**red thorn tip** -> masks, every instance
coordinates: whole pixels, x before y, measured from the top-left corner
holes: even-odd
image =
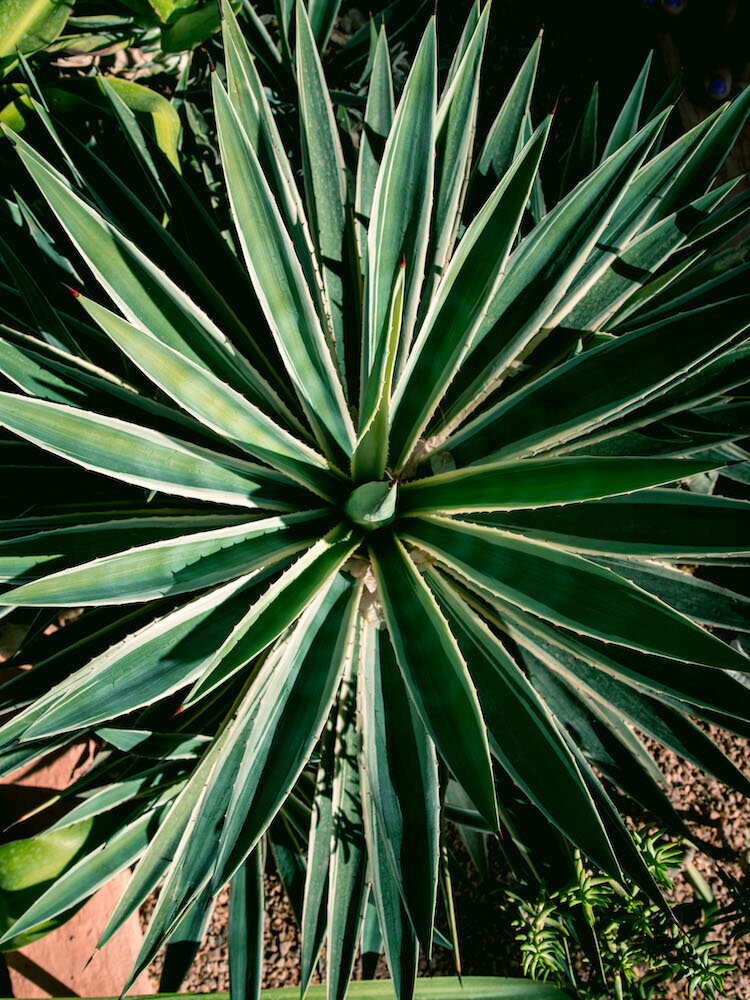
[[[402,254],[400,265],[401,268],[405,268],[406,264],[406,259],[404,254]]]
[[[396,480],[391,480],[388,485],[389,485],[389,489],[390,489],[394,488],[397,484]]]
[[[176,716],[182,714],[184,707],[183,705],[180,705],[175,711],[174,715]]]
[[[64,284],[64,286],[73,297],[76,298],[80,297],[80,291],[68,285]]]

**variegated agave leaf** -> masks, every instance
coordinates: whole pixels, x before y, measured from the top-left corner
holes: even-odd
[[[750,544],[746,462],[749,299],[741,290],[745,252],[723,246],[749,216],[746,196],[720,206],[729,188],[711,185],[750,108],[750,90],[673,144],[660,149],[669,109],[643,115],[643,76],[602,150],[570,154],[564,196],[554,205],[540,184],[550,121],[533,126],[528,114],[540,44],[536,43],[488,136],[472,148],[489,11],[476,5],[442,91],[438,85],[435,23],[430,24],[396,103],[385,30],[376,37],[356,163],[318,53],[336,4],[278,4],[294,34],[303,188],[284,150],[258,68],[225,1],[223,29],[227,83],[213,76],[213,108],[238,256],[188,189],[164,173],[174,200],[166,225],[133,200],[112,166],[66,137],[66,158],[47,158],[18,135],[8,135],[70,245],[80,295],[63,306],[37,295],[27,268],[9,290],[0,345],[2,451],[18,492],[2,502],[0,570],[5,608],[40,608],[20,657],[37,665],[0,688],[4,772],[91,733],[103,752],[67,794],[72,807],[42,836],[55,838],[63,861],[5,931],[6,947],[71,911],[117,870],[137,866],[101,940],[105,942],[158,886],[162,887],[133,975],[168,941],[193,946],[218,891],[231,882],[231,977],[234,996],[258,995],[263,864],[275,861],[302,928],[302,988],[307,989],[327,934],[329,1000],[344,997],[364,923],[370,943],[380,931],[398,997],[414,993],[418,953],[433,948],[443,822],[459,821],[477,837],[502,834],[510,855],[539,874],[576,848],[613,876],[623,870],[657,901],[660,894],[611,801],[613,785],[673,829],[682,826],[638,729],[744,793],[749,783],[693,721],[694,716],[746,734],[750,717],[746,654],[731,636],[750,630],[747,598],[728,590],[717,568],[746,560]],[[60,607],[84,609],[56,636],[43,634]],[[24,290],[35,299],[35,322],[16,322]],[[175,237],[178,223],[196,239],[190,248]],[[731,479],[732,500],[712,488]]]

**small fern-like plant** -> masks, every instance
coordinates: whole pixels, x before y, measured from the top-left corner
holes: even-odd
[[[119,107],[123,133],[140,156],[158,208],[150,214],[110,165],[60,130],[45,156],[20,136],[6,132],[55,218],[33,229],[48,259],[70,245],[75,299],[56,309],[33,273],[13,272],[35,320],[18,330],[18,297],[6,282],[0,370],[20,390],[0,393],[3,452],[18,486],[6,499],[0,560],[7,608],[42,608],[20,657],[37,665],[0,688],[4,771],[87,736],[100,747],[94,764],[66,795],[71,808],[32,843],[47,865],[11,884],[5,948],[61,919],[115,872],[138,865],[101,939],[104,943],[158,886],[162,888],[133,974],[145,968],[165,941],[198,939],[215,896],[231,882],[232,982],[238,996],[258,987],[264,849],[269,846],[301,922],[303,993],[327,933],[328,996],[341,1000],[351,973],[370,887],[396,992],[412,995],[419,949],[432,950],[445,814],[504,837],[507,849],[542,869],[553,849],[575,847],[614,879],[623,871],[661,906],[660,889],[622,823],[601,775],[672,827],[681,825],[660,787],[661,775],[631,724],[744,792],[749,784],[691,719],[694,714],[742,732],[750,713],[746,655],[722,638],[748,626],[746,601],[685,568],[740,558],[750,546],[748,505],[686,488],[722,468],[742,479],[747,405],[733,395],[748,377],[748,296],[735,293],[743,261],[715,253],[748,217],[747,196],[721,206],[731,185],[711,185],[750,108],[750,91],[660,152],[669,107],[643,115],[644,72],[592,168],[556,205],[546,205],[539,174],[551,120],[534,127],[528,112],[540,44],[536,42],[475,159],[473,141],[489,7],[475,6],[440,94],[434,22],[428,28],[396,108],[384,32],[377,41],[362,128],[334,111],[304,5],[296,3],[296,60],[304,198],[279,137],[263,86],[228,4],[223,4],[225,71],[213,75],[214,109],[234,234],[223,234],[174,172],[161,172],[127,110]],[[85,610],[51,638],[42,633],[61,607]],[[19,212],[28,225],[44,208],[22,203]]]

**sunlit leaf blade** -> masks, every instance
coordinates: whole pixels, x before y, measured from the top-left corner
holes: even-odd
[[[320,953],[327,926],[327,900],[329,888],[329,868],[332,833],[332,805],[335,729],[335,712],[328,725],[322,741],[309,834],[301,928],[300,983],[301,997],[305,996]]]
[[[379,169],[387,138],[391,128],[394,114],[394,96],[388,45],[385,30],[381,26],[375,51],[361,138],[356,177],[355,209],[355,223],[362,273],[368,274],[368,230],[372,205]]]
[[[469,608],[456,589],[434,570],[430,570],[428,579],[444,608],[462,651],[466,657],[487,721],[493,753],[525,793],[567,837],[606,870],[616,871],[617,865],[600,819],[575,762],[557,729],[553,718],[518,665],[481,619]]]
[[[205,885],[211,884],[216,893],[234,874],[255,847],[297,779],[326,720],[351,640],[351,627],[360,589],[338,576],[300,619],[295,642],[281,647],[278,658],[270,657],[251,683],[240,710],[240,724],[230,724],[230,735],[217,760],[212,778],[190,819],[188,836],[184,836],[147,931],[132,977],[150,961],[166,934]]]
[[[264,890],[263,877],[265,854],[262,845],[258,845],[232,878],[230,887],[228,936],[229,956],[230,991],[234,1000],[259,1000],[262,980],[264,909]]]
[[[40,576],[79,564],[83,560],[106,556],[116,553],[128,542],[140,546],[156,541],[165,541],[182,535],[235,525],[243,521],[247,524],[251,518],[247,513],[226,517],[221,515],[169,516],[156,510],[150,515],[134,511],[132,516],[117,517],[95,516],[89,522],[68,524],[54,518],[52,524],[46,519],[11,520],[12,536],[0,540],[0,580],[17,586],[32,581]],[[0,532],[10,525],[0,522]]]
[[[275,564],[314,544],[328,518],[321,521],[308,514],[266,519],[157,542],[114,554],[55,573],[6,592],[2,598],[18,606],[76,606],[138,602],[212,586]]]
[[[500,283],[476,336],[472,350],[449,393],[450,406],[445,418],[451,422],[478,405],[487,393],[488,386],[527,345],[545,323],[596,244],[613,212],[664,123],[664,116],[649,123],[630,141],[601,165],[552,210],[518,247],[509,260],[507,277]]]
[[[310,221],[316,241],[330,316],[326,316],[339,372],[345,372],[344,342],[346,269],[347,181],[344,159],[332,104],[312,29],[302,0],[296,0],[296,62],[305,186]]]
[[[406,483],[401,487],[399,509],[402,514],[459,513],[544,507],[612,496],[686,479],[707,470],[714,463],[710,461],[652,458],[560,457],[552,459],[543,458],[470,467]]]
[[[549,119],[540,128],[499,184],[462,239],[437,289],[430,309],[421,327],[395,391],[391,435],[391,460],[395,468],[402,468],[417,440],[470,348],[499,286],[503,285],[503,270],[521,219],[546,141],[550,123]]]
[[[247,579],[241,578],[206,594],[134,633],[93,659],[85,666],[50,691],[49,697],[34,704],[31,715],[38,718],[27,731],[28,738],[34,739],[42,736],[80,729],[123,715],[139,707],[152,704],[189,685],[202,671],[215,654],[216,646],[243,616],[247,607]]]
[[[303,205],[291,165],[277,126],[269,100],[248,47],[248,8],[243,8],[245,18],[241,29],[227,2],[223,0],[224,6],[223,39],[227,70],[227,93],[247,138],[256,150],[260,164],[276,195],[280,209],[320,314],[325,315],[322,281]],[[256,45],[253,50],[254,56],[259,58],[259,51]],[[277,57],[279,52],[273,47]]]
[[[362,536],[344,523],[334,529],[301,557],[273,583],[221,645],[205,674],[191,692],[188,700],[192,702],[202,697],[246,664],[279,636],[292,624],[323,587],[327,588],[339,569],[358,547]]]
[[[380,832],[374,806],[369,793],[367,773],[362,771],[361,778],[363,808],[366,842],[372,882],[371,891],[375,901],[393,987],[398,1000],[412,1000],[416,983],[418,956],[417,939],[391,870],[384,839]]]
[[[368,835],[379,859],[378,884],[375,895],[380,911],[396,924],[393,928],[396,941],[390,940],[388,927],[384,928],[387,951],[398,967],[401,948],[406,947],[411,955],[410,935],[397,944],[407,930],[401,926],[396,900],[400,893],[425,954],[431,952],[438,871],[440,810],[437,765],[434,748],[407,692],[387,632],[364,623],[361,634],[359,686],[360,712],[363,737],[362,765],[374,814]],[[395,893],[389,883],[395,882]]]
[[[388,321],[388,336],[384,349],[386,353],[385,365],[379,371],[379,382],[373,376],[369,379],[365,396],[361,407],[360,434],[352,460],[352,476],[355,482],[377,481],[382,479],[388,461],[391,396],[394,372],[402,327],[405,284],[405,268],[401,267],[396,279]]]
[[[369,549],[386,620],[396,656],[408,691],[428,732],[444,760],[471,797],[477,808],[494,829],[496,822],[496,808],[487,736],[478,701],[465,663],[454,638],[430,591],[400,541],[396,537],[378,539]],[[447,697],[454,707],[450,720],[441,708]]]
[[[353,431],[342,391],[306,281],[277,205],[262,171],[256,154],[246,137],[223,86],[214,73],[213,89],[220,146],[232,211],[246,263],[269,325],[274,334],[289,376],[322,445],[337,447],[349,455],[353,445]]]
[[[491,128],[477,163],[476,171],[483,176],[487,176],[491,169],[497,179],[501,179],[512,162],[525,117],[528,112],[535,80],[541,45],[541,33],[532,46]]]
[[[586,503],[509,515],[492,516],[492,523],[523,533],[524,537],[540,539],[580,552],[661,558],[686,558],[735,553],[746,554],[750,551],[750,502],[672,490],[654,490],[629,496],[613,497],[594,503]],[[482,515],[476,520],[485,521]]]
[[[404,525],[403,536],[436,557],[461,578],[483,591],[519,605],[523,609],[567,628],[647,652],[715,667],[746,670],[746,662],[741,655],[693,623],[626,581],[587,560],[544,543],[488,528],[433,518],[413,518]]]
[[[367,858],[364,835],[358,756],[359,737],[356,726],[358,646],[361,641],[361,628],[358,628],[352,657],[346,665],[338,700],[338,714],[336,719],[331,808],[332,812],[327,922],[327,1000],[343,1000],[352,972],[361,934],[367,896]]]
[[[197,438],[209,445],[216,445],[215,436],[197,424],[191,417],[168,406],[144,396],[133,386],[121,380],[105,369],[86,362],[66,352],[59,351],[23,333],[5,327],[0,330],[0,364],[3,375],[9,379],[30,396],[89,409],[138,422],[144,422],[156,429],[191,438]]]
[[[448,81],[440,102],[437,119],[434,205],[430,244],[427,257],[425,286],[422,293],[421,312],[426,309],[448,260],[456,238],[468,182],[478,106],[481,69],[490,11],[487,5],[470,40],[454,79]]]
[[[287,419],[287,412],[276,395],[248,363],[229,344],[225,337],[193,302],[129,240],[71,189],[63,177],[20,137],[13,138],[21,159],[88,266],[118,307],[135,326],[159,336],[166,344],[182,351],[197,364],[213,372],[244,393],[254,402]]]
[[[162,389],[193,416],[256,457],[289,474],[297,480],[317,491],[331,489],[331,478],[324,458],[277,425],[273,420],[230,387],[183,355],[95,303],[84,298],[83,305],[116,344]]]
[[[373,197],[368,237],[368,268],[365,285],[365,324],[362,348],[362,392],[372,376],[379,384],[381,375],[373,373],[384,364],[383,345],[387,336],[387,322],[392,293],[402,258],[409,260],[405,298],[401,358],[405,356],[414,322],[425,262],[433,187],[434,144],[437,82],[435,26],[432,21],[425,34],[399,103],[383,156]]]
[[[285,505],[284,478],[254,464],[219,454],[142,426],[62,405],[0,392],[0,424],[53,453],[91,470],[150,490],[244,507]]]

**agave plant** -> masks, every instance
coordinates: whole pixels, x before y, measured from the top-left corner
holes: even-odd
[[[746,734],[750,709],[745,653],[723,640],[748,627],[748,601],[706,578],[750,548],[748,504],[684,488],[723,468],[742,478],[745,467],[748,296],[733,293],[743,262],[715,252],[748,216],[747,197],[722,205],[731,185],[711,185],[750,108],[750,91],[659,152],[669,108],[642,115],[644,80],[630,94],[598,164],[547,212],[538,175],[551,121],[532,127],[529,108],[540,42],[536,43],[473,164],[473,139],[489,10],[476,4],[440,94],[432,21],[395,108],[385,33],[379,35],[356,164],[349,162],[304,3],[296,3],[296,28],[303,197],[281,143],[260,77],[229,5],[223,3],[226,79],[212,78],[218,139],[240,259],[177,178],[171,181],[168,217],[150,215],[111,169],[54,127],[46,156],[9,129],[5,131],[56,220],[33,228],[48,261],[70,246],[75,296],[58,310],[34,273],[1,288],[9,319],[0,341],[0,370],[20,391],[0,393],[4,459],[18,486],[5,499],[0,556],[6,608],[40,608],[18,661],[37,664],[0,688],[4,773],[87,736],[99,752],[32,845],[49,863],[25,869],[7,889],[5,948],[60,921],[116,871],[138,864],[101,940],[102,945],[158,886],[162,887],[133,975],[145,968],[165,941],[199,940],[214,898],[231,883],[230,959],[236,996],[258,989],[263,859],[271,849],[302,926],[302,991],[307,988],[327,933],[328,996],[342,1000],[367,912],[376,912],[396,993],[412,996],[419,949],[431,953],[439,881],[451,914],[443,820],[502,835],[505,850],[538,871],[575,848],[614,879],[625,875],[662,906],[660,891],[612,803],[616,786],[671,828],[682,827],[635,727],[744,792],[749,783],[692,720],[694,715]],[[84,609],[75,621],[47,636],[60,608]],[[15,329],[23,287],[36,320]],[[125,113],[129,141],[147,155]],[[17,841],[2,864],[24,855]]]

